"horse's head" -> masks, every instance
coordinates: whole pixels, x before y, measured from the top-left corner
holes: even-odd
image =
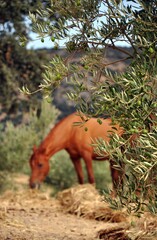
[[[31,171],[30,183],[30,187],[33,188],[39,188],[40,184],[45,178],[48,174],[49,170],[49,163],[48,158],[44,150],[36,149],[36,147],[33,148],[33,153],[30,159],[30,165],[32,172]]]

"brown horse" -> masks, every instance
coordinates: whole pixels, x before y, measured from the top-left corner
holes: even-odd
[[[110,135],[114,132],[121,136],[124,130],[118,125],[113,126],[110,118],[106,119],[101,119],[102,124],[98,123],[96,118],[90,118],[82,127],[78,126],[74,126],[74,123],[83,121],[75,112],[57,123],[47,136],[41,143],[39,147],[33,149],[33,153],[30,159],[30,165],[32,171],[30,179],[30,187],[33,188],[38,187],[48,174],[49,170],[49,160],[51,156],[62,149],[64,149],[68,152],[73,163],[76,171],[79,183],[83,185],[83,173],[81,163],[81,158],[83,158],[85,163],[88,176],[89,183],[95,183],[94,176],[92,165],[92,160],[97,159],[92,146],[93,141],[98,138],[103,138],[108,143],[110,139]],[[110,166],[113,185],[115,187],[121,179],[121,174],[113,166],[113,161],[110,161]],[[104,154],[105,157],[101,160],[109,160],[108,156]]]

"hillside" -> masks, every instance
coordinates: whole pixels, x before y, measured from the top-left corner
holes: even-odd
[[[14,93],[14,101],[13,101],[10,109],[8,110],[4,107],[6,104],[4,101],[0,103],[0,122],[4,124],[7,120],[11,120],[16,125],[22,122],[25,114],[29,110],[29,106],[33,104],[40,108],[40,103],[41,95],[38,93],[28,97],[21,94],[18,89],[16,90],[17,94],[16,96]],[[113,73],[116,72],[123,72],[128,65],[129,64],[129,60],[119,61],[119,60],[127,58],[126,57],[125,51],[132,52],[131,48],[121,48],[121,52],[113,49],[108,49],[104,54],[104,59],[105,63],[112,63],[114,64],[108,66],[108,67]],[[62,85],[57,89],[54,92],[52,96],[53,98],[53,103],[61,112],[60,118],[73,112],[75,109],[74,105],[67,99],[66,92],[69,88],[69,86],[63,81]],[[35,50],[36,56],[40,58],[41,56],[43,62],[43,57],[44,55],[44,59],[52,59],[54,55],[58,55],[64,58],[66,58],[68,54],[66,50],[62,49],[54,50],[56,49],[43,49],[39,50]],[[71,60],[72,64],[74,62],[79,64],[80,57],[85,53],[81,52],[76,54],[75,54]],[[13,80],[14,82],[14,78],[13,76]],[[40,81],[40,79],[37,80]]]
[[[121,52],[117,50],[113,49],[108,49],[108,50],[104,52],[104,60],[106,64],[112,63],[114,64],[109,65],[108,68],[112,73],[118,72],[120,73],[124,72],[127,66],[129,65],[130,61],[131,60],[118,61],[126,58],[126,56],[125,51],[131,53],[133,49],[129,48],[119,48],[122,50]],[[66,93],[69,89],[69,87],[64,80],[63,82],[59,88],[55,90],[52,96],[53,96],[53,101],[54,105],[61,111],[60,119],[61,118],[75,111],[75,108],[72,102],[69,101],[66,95]],[[45,48],[45,50],[50,57],[50,59],[52,58],[56,55],[58,55],[64,58],[66,58],[68,55],[67,51],[63,49],[56,50],[54,49],[46,50]],[[82,52],[75,54],[71,60],[69,61],[72,63],[78,63],[79,65],[80,58],[85,54]],[[104,80],[106,79],[102,79],[102,81]]]

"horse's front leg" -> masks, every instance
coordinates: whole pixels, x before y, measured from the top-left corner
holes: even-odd
[[[91,184],[95,183],[94,172],[93,173],[92,158],[91,153],[90,151],[86,151],[84,152],[82,157],[83,157],[85,163],[88,176],[88,180],[90,184]]]

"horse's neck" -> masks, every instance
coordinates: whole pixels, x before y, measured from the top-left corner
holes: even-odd
[[[44,149],[45,153],[48,157],[49,158],[54,154],[59,151],[65,148],[66,148],[67,141],[68,141],[67,137],[68,135],[66,131],[65,133],[63,132],[67,130],[66,128],[62,128],[62,126],[57,125],[57,126],[53,128],[47,136],[40,145],[39,149]]]

